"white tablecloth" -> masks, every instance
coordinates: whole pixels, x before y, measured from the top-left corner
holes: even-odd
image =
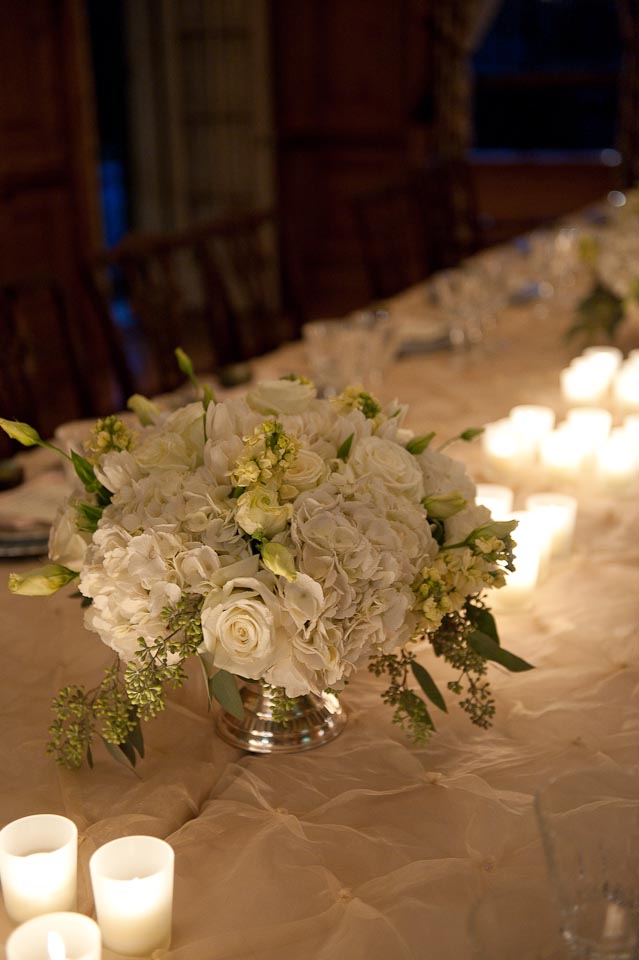
[[[63,593],[48,599],[22,598],[0,590],[2,736],[0,740],[1,825],[26,814],[48,811],[72,817],[80,831],[80,910],[92,912],[87,860],[99,844],[124,834],[147,833],[168,839],[176,853],[173,942],[166,960],[436,960],[463,960],[471,955],[466,923],[472,905],[488,892],[526,886],[543,892],[549,887],[531,801],[535,790],[548,778],[566,769],[609,764],[626,765],[638,759],[637,665],[639,509],[635,490],[613,499],[581,493],[574,554],[553,567],[551,575],[537,590],[532,610],[499,617],[503,645],[535,664],[535,671],[514,675],[490,668],[498,708],[493,728],[485,732],[472,726],[451,697],[449,714],[437,714],[437,733],[426,746],[416,749],[390,721],[390,712],[378,698],[384,682],[363,671],[342,697],[349,714],[348,728],[335,742],[302,755],[273,757],[245,756],[217,740],[197,674],[172,699],[167,711],[145,727],[147,758],[134,774],[97,749],[95,770],[59,771],[45,751],[50,699],[66,682],[93,684],[110,661],[110,652],[82,627],[78,602]],[[568,315],[557,315],[551,302],[545,313],[533,305],[510,309],[501,319],[501,329],[481,356],[460,358],[444,352],[407,358],[393,365],[383,390],[411,403],[409,425],[421,434],[435,429],[442,438],[506,414],[516,402],[542,402],[562,411],[558,375],[571,353],[560,339]],[[305,367],[301,347],[294,345],[260,361],[261,372],[274,376]],[[424,309],[420,290],[395,300],[396,316],[418,318]],[[480,451],[459,445],[457,449],[481,480]],[[424,661],[443,688],[450,675],[429,653]],[[3,570],[28,568],[32,561],[3,562]],[[0,942],[12,927],[0,909]]]

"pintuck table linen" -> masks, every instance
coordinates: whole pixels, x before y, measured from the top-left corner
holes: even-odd
[[[217,739],[198,673],[172,697],[167,710],[144,728],[147,756],[134,774],[97,747],[94,770],[62,771],[45,752],[51,699],[65,683],[97,684],[111,655],[97,637],[84,630],[79,602],[65,591],[48,598],[25,598],[0,589],[1,672],[0,825],[32,813],[57,813],[73,819],[79,830],[78,909],[93,913],[88,863],[97,847],[120,836],[147,834],[169,841],[175,852],[173,937],[165,960],[471,960],[468,916],[481,897],[519,888],[545,899],[552,898],[532,803],[535,791],[553,776],[568,770],[639,763],[638,684],[639,507],[636,484],[612,497],[583,486],[576,493],[579,502],[573,553],[553,561],[551,572],[535,590],[531,609],[497,616],[503,646],[534,664],[535,670],[517,675],[489,667],[496,703],[494,726],[486,731],[473,727],[451,696],[448,715],[434,710],[437,732],[426,746],[415,747],[391,720],[391,710],[379,701],[384,682],[362,669],[341,696],[350,720],[336,741],[307,753],[263,757],[244,754]],[[445,351],[406,356],[388,368],[381,397],[410,403],[407,425],[421,434],[434,430],[441,442],[465,429],[504,417],[516,404],[543,404],[565,415],[558,374],[574,353],[561,339],[571,317],[548,303],[531,302],[502,312],[498,331],[475,352],[459,355]],[[256,362],[256,379],[308,372],[302,344],[292,344]],[[429,317],[422,287],[392,300],[390,312],[397,322]],[[476,481],[483,480],[480,445],[458,445],[452,453],[465,460]],[[423,660],[442,690],[453,675],[430,651]],[[544,488],[526,477],[516,487],[517,502]],[[35,565],[32,560],[5,561],[0,576]],[[39,453],[23,457],[32,471],[51,462]],[[0,909],[0,942],[14,928]],[[510,912],[502,922],[513,926],[522,920]],[[636,346],[631,329],[625,348]]]

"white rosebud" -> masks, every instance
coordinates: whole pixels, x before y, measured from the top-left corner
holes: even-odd
[[[272,573],[282,576],[289,581],[294,581],[297,576],[292,555],[288,549],[284,545],[274,542],[262,543],[261,550],[261,557],[264,564]]]
[[[292,514],[292,504],[280,504],[276,490],[262,484],[257,484],[252,488],[244,492],[237,500],[236,522],[240,528],[250,535],[258,534],[269,539],[284,530]]]

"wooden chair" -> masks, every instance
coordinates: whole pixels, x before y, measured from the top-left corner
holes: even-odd
[[[81,357],[75,332],[77,328],[64,287],[57,277],[39,275],[14,282],[0,283],[0,416],[27,422],[38,430],[43,437],[49,437],[60,422],[94,415],[96,406],[91,389],[92,366],[90,357]],[[3,453],[11,452],[3,440]]]
[[[225,217],[190,231],[189,236],[200,270],[206,296],[209,325],[218,345],[223,364],[246,360],[275,348],[284,341],[298,335],[300,324],[296,312],[287,301],[280,258],[276,219],[272,211],[251,211]]]
[[[132,234],[125,238],[118,246],[87,263],[86,276],[87,284],[116,358],[121,382],[127,395],[137,392],[152,394],[173,390],[183,382],[184,378],[177,365],[174,353],[176,347],[181,346],[189,352],[199,354],[202,346],[201,338],[192,336],[196,311],[189,308],[182,268],[189,257],[188,242],[177,234]],[[208,366],[208,355],[198,366]]]
[[[424,215],[423,177],[416,171],[411,171],[398,179],[353,198],[353,209],[370,292],[372,299],[384,299],[420,281],[431,272],[431,251]]]
[[[373,299],[384,299],[424,279],[436,271],[454,266],[479,247],[478,222],[469,166],[465,163],[453,161],[434,161],[418,169],[409,171],[391,183],[353,198],[353,208],[371,295]]]

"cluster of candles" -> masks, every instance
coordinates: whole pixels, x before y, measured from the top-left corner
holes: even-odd
[[[613,428],[613,417],[611,411],[598,407],[575,407],[569,410],[564,421],[556,426],[554,411],[547,406],[522,405],[512,409],[508,417],[488,424],[482,436],[482,446],[486,471],[490,478],[496,480],[523,480],[542,473],[545,481],[569,486],[582,485],[604,492],[618,492],[629,486],[639,474],[639,413],[627,414],[620,425]]]
[[[574,497],[555,492],[536,493],[526,498],[524,510],[513,511],[514,491],[508,487],[495,484],[478,484],[476,498],[478,503],[488,508],[496,520],[516,519],[519,523],[513,535],[516,543],[515,554],[515,571],[508,574],[506,585],[491,596],[491,604],[498,610],[530,607],[536,584],[546,577],[552,558],[566,557],[571,553],[577,512],[577,501]]]
[[[169,844],[152,836],[133,836],[116,839],[100,847],[92,856],[89,864],[97,921],[77,912],[77,828],[71,820],[51,813],[20,818],[0,830],[0,876],[7,915],[13,922],[21,924],[10,936],[6,945],[6,960],[100,960],[102,942],[114,952],[131,956],[148,956],[155,950],[168,948],[171,936],[174,866],[174,853]]]
[[[589,347],[566,368],[560,374],[561,391],[564,398],[569,404],[580,405],[605,404],[611,402],[620,410],[625,412],[639,410],[639,350],[632,350],[624,362],[622,350],[611,347]]]

